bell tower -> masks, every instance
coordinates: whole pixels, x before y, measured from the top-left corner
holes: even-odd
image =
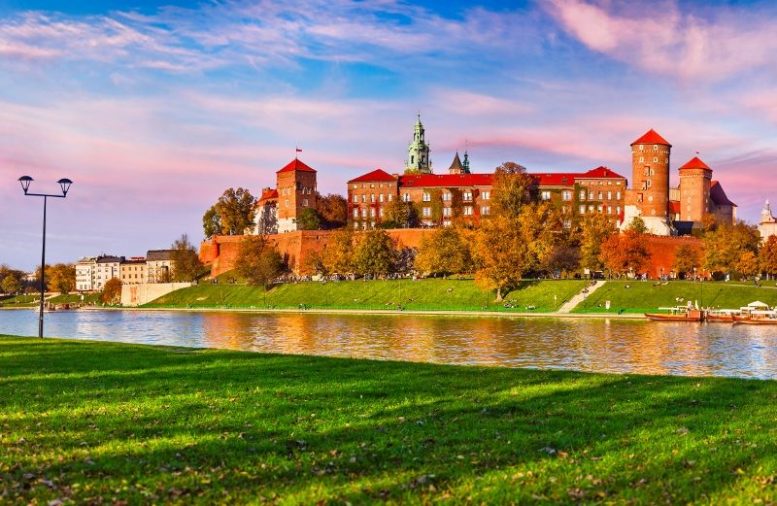
[[[430,148],[425,139],[425,130],[420,118],[419,112],[414,128],[413,139],[410,144],[408,150],[408,157],[405,166],[405,173],[414,173],[431,174]]]

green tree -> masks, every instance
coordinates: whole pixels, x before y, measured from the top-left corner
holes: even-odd
[[[525,267],[526,271],[532,271],[536,273],[547,273],[550,269],[552,259],[556,250],[562,243],[563,224],[560,212],[548,202],[531,202],[524,205],[516,221],[519,231],[528,249],[527,263]]]
[[[635,216],[629,224],[628,229],[632,230],[639,234],[645,234],[648,230],[646,225],[643,219],[639,216]]]
[[[416,207],[410,202],[404,202],[396,198],[385,207],[385,218],[383,221],[385,228],[412,228],[418,226],[419,221]]]
[[[760,243],[760,235],[756,227],[740,221],[732,225],[721,225],[704,235],[705,254],[704,265],[708,271],[729,274],[737,271],[737,264],[745,251],[749,251],[757,255]]]
[[[383,229],[375,229],[364,233],[358,242],[358,245],[356,249],[354,261],[356,272],[364,276],[368,275],[373,277],[384,276],[394,272],[397,254],[395,246],[389,235]]]
[[[495,215],[491,219],[483,221],[475,236],[475,254],[478,266],[476,274],[476,281],[482,286],[496,291],[496,300],[501,301],[505,291],[517,286],[530,264],[528,247],[516,219],[501,215]]]
[[[319,217],[318,213],[315,209],[311,208],[305,208],[300,214],[297,220],[298,229],[303,230],[317,230],[321,229],[321,221]]]
[[[9,274],[2,278],[2,282],[0,286],[5,294],[15,294],[21,291],[22,285],[18,278],[13,275]]]
[[[240,188],[228,188],[214,205],[206,211],[203,217],[203,227],[206,238],[215,235],[241,235],[254,226],[254,212],[256,200],[248,189]]]
[[[500,214],[509,218],[517,218],[525,204],[536,201],[537,193],[537,183],[533,176],[529,175],[524,167],[513,162],[506,162],[495,169],[491,197],[492,206],[495,214]]]
[[[277,277],[284,271],[283,258],[274,246],[263,235],[245,236],[241,243],[235,265],[238,272],[250,284],[267,288],[271,287]]]
[[[345,227],[347,220],[347,216],[348,208],[346,199],[340,195],[336,194],[327,194],[329,195],[317,197],[317,209],[321,222],[321,226],[326,229],[335,229]]]
[[[673,270],[682,278],[686,278],[691,273],[701,267],[701,259],[698,249],[687,244],[683,244],[676,249],[674,262],[673,263]]]
[[[187,234],[182,234],[180,238],[174,241],[171,247],[172,250],[171,257],[173,268],[172,281],[185,282],[195,281],[208,271],[201,262],[194,246],[189,242]]]
[[[446,227],[436,230],[423,238],[415,260],[415,266],[417,270],[433,276],[464,273],[472,271],[473,265],[469,249],[460,236],[456,228]]]
[[[769,238],[761,245],[759,253],[759,259],[761,270],[768,275],[772,277],[777,276],[777,236],[769,236]]]
[[[65,294],[75,290],[76,280],[76,271],[74,265],[66,264],[57,264],[53,265],[46,265],[45,272],[46,290],[52,292],[58,292]],[[35,274],[36,280],[36,284],[40,287],[40,280],[41,276],[40,267],[38,267]]]
[[[354,272],[354,233],[347,229],[343,229],[334,233],[327,245],[322,254],[321,263],[326,273],[346,275]]]
[[[605,214],[601,213],[593,213],[585,216],[581,223],[580,242],[580,266],[592,272],[601,271],[604,267],[601,257],[601,245],[614,233],[616,233],[616,228]]]
[[[111,278],[106,282],[100,295],[100,300],[105,303],[110,304],[114,304],[120,302],[121,296],[122,287],[122,283],[120,279],[116,278]]]

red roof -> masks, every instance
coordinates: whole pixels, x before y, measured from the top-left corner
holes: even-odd
[[[301,161],[295,158],[295,159],[281,169],[277,171],[277,173],[286,172],[298,171],[307,172],[316,172],[315,170],[307,165]]]
[[[698,157],[694,157],[679,168],[679,170],[690,169],[696,169],[713,170]]]
[[[729,205],[733,207],[738,207],[736,204],[729,200],[718,180],[711,181],[710,193],[710,197],[716,205]]]
[[[396,181],[396,177],[388,173],[381,169],[377,169],[370,172],[349,181],[347,183],[360,182],[383,182],[387,181],[392,182]]]
[[[668,209],[671,215],[672,214],[680,214],[681,212],[681,205],[680,201],[669,201],[668,204]]]
[[[488,186],[492,185],[494,174],[480,174],[419,174],[403,175],[399,177],[399,184],[403,187],[433,187],[437,186],[442,187],[469,186]]]
[[[653,129],[651,129],[631,144],[632,146],[641,144],[652,145],[656,144],[661,145],[665,145],[671,147],[671,144],[667,141]]]
[[[625,179],[624,177],[604,166],[601,166],[583,173],[533,173],[531,175],[537,178],[540,186],[573,186],[578,179]]]
[[[575,175],[579,179],[586,178],[605,178],[626,179],[623,176],[604,166],[600,166],[584,173]]]
[[[278,198],[278,194],[277,189],[265,189],[258,200],[260,201],[269,199]]]

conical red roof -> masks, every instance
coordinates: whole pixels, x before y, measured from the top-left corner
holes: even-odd
[[[713,170],[709,166],[698,157],[694,157],[679,168],[679,170],[688,169],[698,169]]]
[[[659,134],[655,130],[651,129],[643,135],[632,143],[631,145],[664,145],[671,147],[671,144],[667,141]]]
[[[277,171],[277,173],[286,172],[296,171],[309,172],[316,172],[315,170],[298,159],[295,159],[281,169]]]

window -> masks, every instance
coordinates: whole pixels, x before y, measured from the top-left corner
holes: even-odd
[[[472,192],[470,191],[465,191],[463,194],[463,200],[466,201],[472,201]]]
[[[580,205],[579,208],[579,213],[581,214],[585,214],[585,205]]]
[[[640,151],[644,151],[644,145],[640,145],[639,148]]]
[[[410,202],[410,194],[408,193],[404,193],[402,196],[403,203],[404,202]]]
[[[358,219],[359,215],[359,210],[358,208],[354,208],[353,211],[353,217],[354,219]]]
[[[366,196],[367,195],[363,194],[361,196],[361,202],[366,202]]]
[[[658,149],[658,145],[654,145],[653,148],[654,151],[657,151]]]
[[[374,203],[376,200],[375,194],[373,193],[374,194],[370,194],[370,202]]]
[[[588,212],[590,213],[594,212],[595,209],[593,205],[589,205],[588,208]]]
[[[466,216],[471,216],[473,213],[473,207],[471,206],[464,206],[463,210],[463,214]]]
[[[388,197],[388,201],[391,202],[393,201],[393,195],[389,194]]]
[[[613,214],[613,208],[612,206],[608,206],[607,211],[608,214]]]
[[[429,207],[424,207],[422,210],[422,216],[425,217],[431,217],[431,208]]]
[[[303,199],[303,204],[302,202],[303,207],[308,207],[308,199]]]
[[[481,192],[481,199],[484,200],[490,200],[490,191],[485,191]]]
[[[384,194],[380,194],[379,197],[379,202],[383,203],[384,201]]]
[[[384,208],[381,207],[379,210],[379,215],[382,219],[384,216]]]
[[[568,190],[566,190],[562,192],[562,198],[564,201],[568,201],[572,200],[572,192]]]
[[[640,163],[644,163],[644,157],[640,157],[639,160]]]
[[[595,199],[595,195],[593,191],[590,191],[588,195],[588,200],[593,200]]]
[[[598,205],[597,207],[597,211],[598,213],[602,213],[603,211],[603,207],[602,205]]]
[[[431,194],[428,192],[424,192],[423,195],[423,201],[426,202],[430,202],[431,200]]]
[[[444,201],[450,201],[451,199],[451,193],[449,192],[444,192],[442,195],[443,202]]]
[[[444,207],[443,210],[443,216],[448,217],[450,217],[452,214],[452,209],[449,207]]]
[[[658,162],[658,158],[656,157],[654,157],[653,160],[654,163],[657,163]]]
[[[616,193],[616,200],[620,200],[621,198],[621,193],[622,192],[618,191]]]
[[[546,201],[551,199],[551,192],[549,191],[543,191],[542,190],[541,195],[542,200],[546,200]]]
[[[488,206],[482,206],[481,209],[481,215],[484,216],[488,216],[490,213],[490,207]]]
[[[598,200],[603,200],[603,192],[599,191],[601,192],[598,192]]]
[[[370,208],[369,210],[369,214],[370,218],[374,218],[375,216],[375,210],[374,208]]]
[[[607,200],[612,200],[612,192],[607,192]]]
[[[585,200],[586,198],[586,192],[585,190],[581,190],[579,193],[579,200]]]

